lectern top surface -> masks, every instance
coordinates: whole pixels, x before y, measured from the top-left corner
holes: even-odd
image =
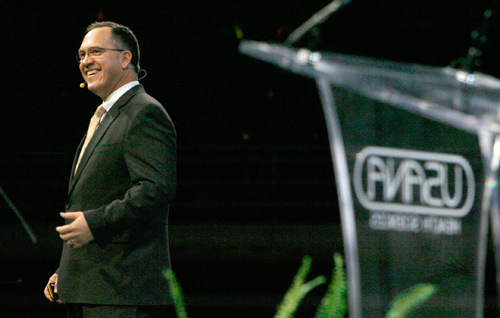
[[[447,67],[437,67],[395,62],[370,58],[323,52],[312,52],[306,49],[288,47],[281,45],[262,42],[245,41],[240,44],[240,51],[244,54],[276,65],[292,72],[324,81],[328,81],[333,86],[345,89],[394,106],[400,107],[405,109],[464,130],[475,132],[486,129],[496,133],[500,133],[500,80],[488,75],[479,73],[468,73],[464,71]]]

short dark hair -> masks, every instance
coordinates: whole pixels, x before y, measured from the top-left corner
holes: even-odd
[[[132,58],[131,63],[134,68],[135,72],[138,73],[140,69],[140,50],[137,38],[129,27],[113,22],[109,21],[105,21],[101,22],[95,22],[89,25],[86,30],[87,33],[95,29],[105,27],[111,27],[113,37],[117,40],[125,47],[122,48],[129,50],[132,54]]]

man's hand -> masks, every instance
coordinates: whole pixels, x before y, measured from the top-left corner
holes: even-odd
[[[84,212],[79,212],[61,212],[60,214],[64,219],[69,220],[73,220],[71,223],[63,226],[56,227],[56,231],[60,233],[60,238],[66,242],[70,248],[78,248],[95,239],[90,229],[83,213]]]
[[[49,279],[48,284],[50,283],[54,283],[55,287],[54,291],[57,295],[58,290],[57,289],[58,283],[57,285],[58,279],[58,274],[53,274]],[[53,299],[50,295],[49,290],[48,292],[48,287],[46,286],[44,290],[44,294],[46,298],[52,302],[63,303],[65,303],[59,299]]]

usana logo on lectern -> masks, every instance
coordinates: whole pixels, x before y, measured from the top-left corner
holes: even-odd
[[[378,147],[367,147],[357,154],[354,167],[353,180],[354,190],[361,205],[370,212],[369,226],[375,230],[392,230],[397,231],[454,235],[461,233],[461,218],[468,214],[473,206],[475,194],[475,184],[473,171],[468,161],[461,156],[457,155]]]

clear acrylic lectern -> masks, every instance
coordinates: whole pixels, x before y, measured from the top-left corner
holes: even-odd
[[[417,286],[434,286],[436,292],[412,313],[410,317],[483,317],[483,291],[488,227],[491,222],[495,244],[499,242],[498,172],[500,149],[500,81],[484,74],[471,74],[455,69],[422,66],[292,48],[281,45],[249,41],[240,43],[240,50],[243,54],[275,64],[284,69],[315,79],[321,98],[327,125],[339,197],[348,279],[349,317],[384,317],[394,299]]]

